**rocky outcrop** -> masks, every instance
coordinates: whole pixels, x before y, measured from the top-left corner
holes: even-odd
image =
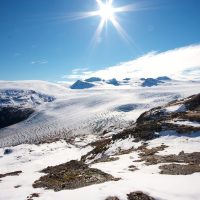
[[[119,200],[119,198],[117,197],[109,197],[104,200]]]
[[[175,164],[170,164],[166,165],[163,165],[158,168],[161,169],[160,174],[177,175],[189,175],[195,173],[200,172],[200,166],[197,164],[189,164],[185,165]]]
[[[200,131],[200,126],[194,126],[188,123],[193,122],[200,122],[200,94],[199,94],[180,100],[173,101],[162,107],[157,107],[150,110],[140,115],[135,124],[130,127],[126,129],[120,133],[113,136],[113,140],[122,139],[132,136],[137,140],[149,140],[154,138],[158,136],[157,133],[164,131],[174,131],[180,134],[191,134],[189,133]],[[184,123],[178,123],[180,122],[186,122]]]
[[[39,93],[33,90],[7,89],[3,89],[5,90],[0,90],[0,128],[3,128],[20,122],[28,118],[34,111],[36,107],[42,104],[54,101],[55,97],[44,94]]]
[[[11,106],[7,107],[0,108],[0,128],[2,128],[15,124],[24,120],[28,118],[34,111],[34,109],[32,108],[26,108]]]
[[[163,156],[159,155],[154,154],[156,153],[150,154],[146,154],[142,151],[140,154],[140,158],[142,159],[138,161],[143,162],[145,162],[146,165],[153,165],[161,163],[182,163],[195,164],[199,165],[200,163],[200,152],[187,153],[181,152],[177,155],[173,154]]]
[[[128,196],[128,200],[156,200],[152,197],[151,197],[144,193],[140,191],[136,191],[138,192],[133,192],[127,195]]]
[[[96,184],[102,183],[108,181],[114,181],[119,180],[112,176],[100,170],[93,168],[89,168],[88,165],[83,163],[83,162],[73,160],[69,162],[64,164],[63,164],[51,167],[47,167],[47,168],[42,170],[41,172],[48,174],[44,176],[43,176],[38,180],[34,182],[33,187],[36,188],[40,188],[53,189],[54,191],[58,191],[66,189],[74,189]]]
[[[21,171],[16,171],[7,173],[3,174],[0,174],[0,178],[3,178],[9,176],[18,176],[23,172]]]

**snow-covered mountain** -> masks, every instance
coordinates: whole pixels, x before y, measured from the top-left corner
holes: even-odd
[[[62,95],[67,93],[69,89],[65,87],[61,84],[58,84],[45,81],[35,80],[26,80],[24,81],[0,81],[0,90],[32,90],[38,93],[42,94],[46,94],[52,96],[62,96]]]
[[[98,77],[91,77],[87,79],[84,80],[87,82],[97,82],[102,81],[102,79]]]
[[[54,97],[49,95],[43,94],[36,92],[33,90],[7,89],[1,89],[0,92],[0,107],[11,106],[15,106],[30,107],[34,107],[37,105],[39,105],[46,102],[51,102],[56,99]]]
[[[120,87],[118,86],[125,87],[123,86],[130,87],[134,86],[151,87],[156,86],[164,84],[170,84],[171,80],[172,81],[169,77],[165,76],[161,76],[163,77],[153,78],[146,78],[136,79],[126,78],[122,80],[118,80],[115,78],[108,80],[104,80],[100,78],[96,77],[92,77],[84,80],[78,80],[73,84],[69,87],[72,89],[87,89],[95,87],[96,88],[110,88],[114,86],[115,87]]]
[[[0,82],[2,102],[1,109],[13,107],[19,109],[29,108],[34,109],[28,118],[16,124],[0,129],[0,184],[1,190],[0,199],[12,200],[17,199],[26,199],[51,200],[58,199],[63,200],[67,198],[75,200],[87,199],[92,200],[127,200],[135,199],[191,200],[198,199],[200,194],[199,186],[200,158],[200,133],[199,114],[200,96],[195,94],[199,93],[200,82],[184,82],[158,78],[164,83],[151,87],[142,87],[142,80],[135,80],[127,78],[121,81],[119,86],[109,85],[106,81],[92,82],[95,86],[89,89],[75,90],[63,87],[63,85],[37,81],[30,82]],[[7,116],[3,114],[7,119],[14,114],[6,111]]]
[[[200,137],[199,133],[200,127],[199,121],[200,101],[200,93],[183,99],[175,100],[164,105],[149,110],[141,114],[137,121],[118,133],[114,128],[111,132],[100,135],[91,134],[81,135],[64,140],[57,141],[49,140],[44,143],[39,145],[23,144],[18,146],[7,148],[0,148],[0,158],[1,169],[0,180],[1,188],[0,199],[4,199],[13,200],[17,198],[22,199],[59,199],[63,200],[67,197],[76,200],[86,199],[91,200],[130,200],[134,199],[149,200],[167,199],[174,200],[197,200],[200,194],[199,186],[200,158],[200,147],[199,149]]]
[[[91,83],[79,80],[77,81],[69,88],[74,89],[86,89],[94,87],[95,85]]]
[[[39,93],[32,90],[8,89],[0,90],[0,128],[3,128],[20,122],[27,119],[30,115],[34,113],[38,106],[47,103],[51,102],[55,100],[55,97]]]
[[[72,90],[59,85],[46,82],[36,82],[32,83],[21,81],[23,82],[1,82],[0,88],[14,89],[22,87],[22,89],[29,88],[29,90],[40,91],[48,96],[52,95],[56,98],[53,102],[41,104],[27,120],[0,130],[0,146],[14,145],[26,142],[31,143],[59,137],[63,138],[67,138],[72,135],[89,134],[100,134],[104,132],[109,132],[114,130],[117,132],[128,126],[135,121],[140,114],[146,110],[163,104],[181,97],[188,96],[199,92],[200,83],[196,82],[182,82],[170,81],[170,84],[164,84],[153,87],[142,88],[139,83],[135,84],[131,80],[127,79],[128,83],[122,84],[116,87],[116,86],[105,84],[94,87],[87,90]]]
[[[119,86],[120,84],[119,80],[118,82],[115,78],[112,79],[107,81],[106,83],[109,84],[116,86]]]
[[[144,87],[148,87],[157,86],[165,83],[170,81],[172,80],[168,77],[164,76],[163,77],[153,78],[141,78],[143,88]]]

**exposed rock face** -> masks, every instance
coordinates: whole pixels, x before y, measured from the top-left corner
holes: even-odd
[[[149,154],[140,153],[141,160],[139,161],[145,161],[145,164],[148,165],[152,165],[162,163],[182,163],[195,164],[199,165],[200,163],[200,152],[187,153],[181,152],[177,155],[173,154],[162,156],[161,155]]]
[[[102,154],[103,156],[104,152],[108,149],[110,142],[111,144],[111,139],[103,139],[98,141],[97,141],[90,144],[90,145],[94,147],[92,151],[89,152],[85,155],[81,157],[81,161],[86,162],[88,160],[93,160],[98,154]],[[104,160],[109,158],[102,156],[101,161],[102,159]]]
[[[28,118],[34,111],[32,108],[28,108],[14,107],[2,107],[4,108],[0,108],[0,128],[2,128],[15,124]]]
[[[155,200],[155,199],[151,197],[146,194],[142,193],[144,192],[136,191],[138,192],[133,192],[127,195],[128,196],[128,200]]]
[[[96,184],[102,183],[108,181],[115,181],[119,179],[116,179],[112,176],[97,169],[87,167],[89,166],[79,161],[72,160],[70,162],[56,166],[52,167],[48,167],[45,169],[40,172],[42,172],[48,174],[44,176],[43,176],[38,180],[34,182],[33,186],[34,188],[38,188],[42,187],[48,189],[53,189],[54,191],[58,191],[66,189],[74,189]]]
[[[0,128],[3,128],[7,126],[15,124],[28,118],[34,111],[35,107],[44,103],[51,102],[55,100],[55,97],[39,93],[33,90],[28,90],[10,89],[6,89],[4,90],[0,90]]]
[[[84,162],[92,163],[96,162],[113,161],[118,158],[106,156],[106,152],[110,147],[111,145],[119,140],[123,140],[127,138],[132,137],[135,142],[143,140],[145,141],[150,140],[156,137],[159,137],[159,133],[163,131],[172,131],[173,134],[188,134],[188,136],[193,132],[200,131],[200,125],[196,126],[190,125],[190,121],[192,125],[193,120],[197,121],[200,120],[200,113],[199,109],[200,101],[199,102],[200,96],[199,94],[184,99],[171,102],[165,106],[161,107],[154,108],[144,113],[137,119],[136,123],[132,125],[128,128],[119,133],[112,136],[112,138],[106,138],[96,142],[89,144],[95,148],[80,159]],[[163,145],[150,149],[149,149],[144,145],[137,149],[135,149],[132,147],[124,152],[119,153],[127,153],[133,151],[141,151],[140,155],[142,159],[141,160],[146,162],[146,164],[155,164],[169,162],[181,162],[183,159],[185,163],[198,162],[199,158],[199,154],[198,152],[190,154],[183,153],[179,155],[175,155],[163,156],[156,155],[157,152],[164,150],[167,146]],[[183,124],[175,123],[180,120],[184,120],[188,123]],[[96,160],[97,156],[101,155],[101,157]],[[116,153],[112,156],[120,155]]]
[[[113,140],[121,139],[125,139],[131,135],[137,140],[148,140],[152,139],[157,136],[156,133],[163,131],[174,131],[181,134],[189,134],[193,132],[200,131],[200,126],[193,126],[186,123],[176,123],[185,121],[190,122],[200,122],[200,94],[198,94],[181,100],[174,101],[162,107],[154,108],[148,111],[141,114],[134,125],[118,134],[113,136]]]
[[[77,81],[69,88],[74,89],[86,89],[94,87],[95,85],[91,83],[86,82],[79,80]]]
[[[189,99],[185,101],[185,105],[188,110],[195,111],[200,111],[200,94],[196,94],[198,95],[194,95],[188,98]]]
[[[159,167],[161,170],[161,174],[178,175],[185,175],[194,174],[192,173],[200,172],[200,168],[199,164],[189,164],[185,165],[175,164],[169,164],[167,165],[163,165]]]

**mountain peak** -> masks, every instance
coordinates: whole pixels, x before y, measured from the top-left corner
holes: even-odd
[[[91,88],[95,86],[94,84],[79,80],[78,80],[69,88],[74,89],[86,89]]]

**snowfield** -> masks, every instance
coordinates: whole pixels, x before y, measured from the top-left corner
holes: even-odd
[[[147,110],[156,106],[159,106],[179,98],[189,96],[199,92],[200,84],[199,82],[180,82],[174,81],[173,87],[171,83],[149,88],[144,88],[131,82],[126,85],[115,86],[107,84],[84,90],[72,90],[63,86],[42,81],[33,81],[29,83],[28,81],[16,82],[4,82],[0,81],[0,88],[9,89],[18,89],[20,88],[24,90],[29,89],[48,95],[50,95],[56,99],[53,102],[41,105],[36,108],[36,112],[30,116],[27,120],[0,130],[0,146],[2,147],[12,145],[17,145],[23,143],[34,143],[58,137],[67,138],[72,135],[89,134],[100,134],[104,132],[111,132],[114,126],[116,132],[126,127],[137,119],[140,114]]]
[[[52,102],[40,102],[40,105],[34,106],[35,112],[26,120],[8,127],[0,129],[0,175],[21,170],[23,172],[17,175],[0,178],[0,200],[53,200],[58,199],[63,200],[67,199],[74,200],[105,200],[110,196],[115,196],[122,200],[127,200],[127,194],[136,191],[141,191],[158,200],[196,200],[200,199],[200,173],[194,173],[186,175],[169,175],[160,173],[160,169],[161,163],[148,165],[141,161],[141,150],[136,150],[144,145],[144,141],[136,141],[131,137],[123,139],[119,139],[109,144],[104,154],[112,158],[118,157],[117,159],[104,162],[94,162],[103,156],[99,153],[91,160],[86,162],[90,167],[98,169],[111,175],[116,178],[121,178],[117,181],[110,181],[99,184],[95,184],[81,188],[70,190],[55,191],[41,188],[33,188],[32,184],[43,175],[40,171],[49,166],[54,166],[65,163],[71,160],[80,160],[82,156],[92,151],[94,147],[90,143],[105,139],[110,139],[114,135],[133,124],[143,112],[155,107],[161,106],[175,100],[199,93],[200,82],[189,82],[173,81],[152,87],[143,87],[132,81],[127,84],[116,86],[108,84],[100,84],[90,89],[78,90],[73,90],[69,88],[65,88],[62,84],[55,84],[42,81],[26,81],[12,82],[0,81],[0,91],[17,90],[24,91],[21,98],[24,99],[24,94],[31,90],[54,98]],[[182,152],[187,153],[200,152],[200,132],[198,131],[188,135],[183,135],[179,134],[174,131],[161,131],[158,138],[147,141],[149,150],[165,144],[165,148],[155,153],[155,155],[162,156],[174,154],[178,155]],[[173,106],[167,106],[162,110],[167,113],[177,112],[184,112],[186,108],[180,104]],[[179,120],[168,122],[177,125],[182,125],[188,127],[200,127],[200,122],[195,122]],[[32,194],[38,194],[38,197],[30,197]],[[138,170],[130,170],[131,166]],[[134,151],[129,149],[134,148]]]
[[[13,153],[8,155],[3,155],[3,149],[0,149],[0,156],[1,173],[5,173],[20,170],[23,172],[18,176],[10,176],[3,178],[0,184],[1,188],[0,199],[14,200],[26,199],[26,197],[33,193],[39,193],[39,197],[34,199],[43,200],[53,200],[57,199],[64,200],[67,198],[75,200],[87,199],[90,200],[104,200],[109,196],[116,196],[122,200],[126,200],[126,194],[135,191],[142,191],[159,200],[195,200],[199,199],[200,193],[200,173],[196,173],[191,175],[181,175],[177,176],[169,175],[163,175],[159,174],[158,165],[147,166],[142,163],[136,162],[132,163],[139,158],[138,154],[134,152],[127,154],[118,156],[119,160],[94,164],[91,167],[99,169],[121,179],[116,182],[107,182],[78,189],[72,190],[66,190],[55,192],[51,190],[37,189],[32,188],[32,183],[42,175],[39,171],[48,166],[53,166],[62,163],[64,163],[72,159],[80,159],[81,156],[91,150],[90,146],[84,147],[84,145],[92,140],[95,140],[94,136],[89,136],[84,138],[84,144],[80,143],[78,137],[76,145],[67,144],[66,142],[62,141],[49,144],[35,145],[20,145],[12,148]],[[200,133],[192,137],[179,137],[175,135],[169,135],[150,141],[149,147],[156,147],[163,143],[169,146],[165,151],[158,153],[164,155],[172,153],[178,154],[182,150],[189,153],[191,152],[200,151]],[[131,145],[137,148],[138,144],[132,142],[130,138],[129,140],[122,141],[111,147],[108,154],[115,151],[117,147],[126,149]],[[139,170],[131,172],[128,167],[134,164]],[[19,188],[15,188],[15,186],[20,186]]]

